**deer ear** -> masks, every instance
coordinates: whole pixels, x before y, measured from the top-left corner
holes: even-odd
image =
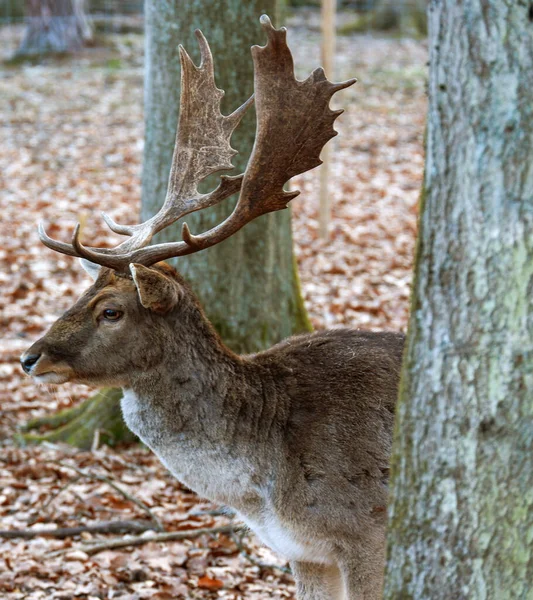
[[[80,257],[79,261],[82,267],[89,276],[95,281],[98,277],[100,270],[100,265],[91,262],[86,259]]]
[[[149,268],[139,264],[129,264],[130,269],[142,306],[157,313],[164,314],[173,309],[179,301],[181,295],[181,291],[178,283],[157,270]]]

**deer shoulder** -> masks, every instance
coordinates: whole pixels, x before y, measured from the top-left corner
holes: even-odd
[[[285,413],[279,454],[287,477],[278,484],[274,497],[277,510],[284,513],[284,518],[299,523],[324,537],[336,531],[355,533],[384,522],[394,415],[404,337],[400,334],[341,329],[290,338],[266,352],[255,355],[252,359],[254,366],[264,370],[277,384],[278,394],[284,398]]]

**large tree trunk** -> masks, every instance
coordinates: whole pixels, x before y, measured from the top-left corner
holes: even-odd
[[[250,45],[263,42],[258,16],[267,11],[275,19],[277,0],[256,0],[243,3],[239,0],[191,0],[186,3],[167,0],[146,0],[146,57],[145,102],[146,137],[143,169],[142,218],[147,218],[158,210],[165,198],[178,118],[180,76],[178,46],[182,43],[192,56],[198,58],[197,43],[193,35],[194,29],[201,27],[214,54],[218,85],[226,90],[226,107],[228,113],[252,94],[253,74]],[[264,349],[288,336],[311,329],[302,301],[292,249],[290,214],[289,210],[259,218],[223,244],[190,257],[180,258],[176,265],[200,297],[210,319],[228,345],[237,352],[252,352]],[[43,436],[25,435],[27,441],[65,441],[84,448],[90,447],[95,430],[102,432],[100,439],[111,442],[127,439],[126,425],[117,420],[120,397],[116,390],[102,390],[94,398],[99,410],[80,413],[77,408],[61,416],[61,426]],[[233,161],[242,170],[252,146],[255,130],[253,115],[248,115],[241,124],[231,144],[242,152]],[[191,215],[186,219],[193,233],[209,228],[229,214],[231,201],[222,206],[214,207],[203,214]],[[180,239],[180,228],[175,226],[166,231],[164,239]],[[34,427],[55,424],[48,418],[30,423]],[[84,408],[91,410],[90,399]]]
[[[91,37],[91,28],[84,12],[84,0],[26,0],[26,16],[27,28],[21,44],[16,53],[17,57],[50,54],[62,54],[79,50]]]
[[[474,600],[524,600],[532,598],[533,564],[533,116],[533,11],[530,2],[498,0],[441,0],[430,5],[430,69],[425,196],[422,209],[411,321],[402,379],[393,458],[386,599]]]
[[[253,93],[253,70],[250,48],[253,44],[264,44],[265,40],[259,25],[259,16],[267,11],[275,21],[277,0],[190,0],[182,4],[172,0],[146,0],[146,58],[145,99],[146,133],[143,168],[143,192],[142,217],[149,218],[162,204],[165,197],[177,123],[180,85],[178,44],[183,44],[194,59],[199,60],[197,41],[192,33],[200,27],[210,44],[214,57],[217,85],[226,90],[223,108],[227,114],[236,108]],[[290,211],[286,210],[259,218],[228,240],[213,248],[175,261],[175,266],[190,281],[205,307],[208,316],[228,345],[238,352],[251,352],[263,349],[292,334],[309,328],[298,287],[297,273],[293,262]],[[244,168],[252,146],[255,133],[254,116],[250,110],[233,137],[232,145],[240,152],[233,161],[241,173]],[[227,201],[210,209],[188,216],[186,220],[193,234],[204,231],[223,220],[231,211],[235,201]],[[181,239],[181,226],[174,226],[164,231],[158,239],[165,241]]]

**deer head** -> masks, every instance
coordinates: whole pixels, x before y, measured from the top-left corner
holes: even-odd
[[[68,312],[57,321],[46,335],[29,349],[21,358],[24,370],[42,382],[60,383],[74,379],[95,384],[126,385],[127,371],[133,367],[126,348],[135,347],[135,354],[147,362],[156,361],[161,343],[153,332],[163,335],[165,317],[195,302],[179,300],[191,294],[174,270],[162,265],[152,266],[167,259],[193,253],[221,242],[261,215],[285,208],[300,192],[283,190],[290,178],[320,165],[320,152],[325,143],[336,134],[332,124],[343,110],[331,111],[329,102],[334,93],[353,84],[355,80],[335,84],[328,81],[322,69],[317,69],[304,81],[295,80],[292,55],[286,43],[286,29],[274,29],[267,15],[259,20],[269,39],[264,47],[252,46],[257,123],[255,143],[245,172],[237,176],[222,176],[219,186],[208,194],[198,192],[199,183],[214,172],[232,169],[231,158],[237,153],[230,145],[231,135],[255,98],[251,98],[229,116],[221,115],[220,102],[224,92],[215,86],[212,54],[201,31],[195,32],[201,51],[201,64],[196,66],[184,49],[180,47],[182,88],[178,128],[166,199],[160,211],[146,222],[133,226],[121,226],[104,214],[103,218],[112,231],[129,237],[114,249],[86,247],[80,240],[80,225],[76,227],[71,244],[50,239],[41,223],[39,229],[40,241],[53,250],[83,259],[85,268],[96,277],[95,283]],[[239,196],[235,209],[227,219],[207,232],[194,236],[183,223],[182,241],[150,245],[153,236],[187,214],[216,204],[238,192]]]
[[[163,355],[169,348],[168,340],[179,338],[179,327],[190,329],[189,320],[203,325],[209,335],[210,327],[206,320],[198,317],[201,309],[186,283],[174,269],[164,262],[149,268],[142,265],[131,265],[131,277],[126,277],[106,267],[99,269],[96,280],[71,309],[55,322],[45,336],[36,342],[21,358],[23,369],[34,377],[37,382],[58,384],[70,381],[96,385],[129,386],[131,372],[141,371],[146,372],[161,362]],[[169,319],[168,315],[179,307],[177,319]]]

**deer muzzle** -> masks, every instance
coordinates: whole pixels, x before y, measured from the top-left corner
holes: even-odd
[[[61,361],[60,362],[54,361],[47,356],[46,352],[41,351],[37,346],[39,342],[36,343],[23,353],[20,359],[21,366],[25,373],[32,377],[36,382],[43,383],[52,383],[57,384],[64,383],[71,378],[71,371],[70,367]]]

